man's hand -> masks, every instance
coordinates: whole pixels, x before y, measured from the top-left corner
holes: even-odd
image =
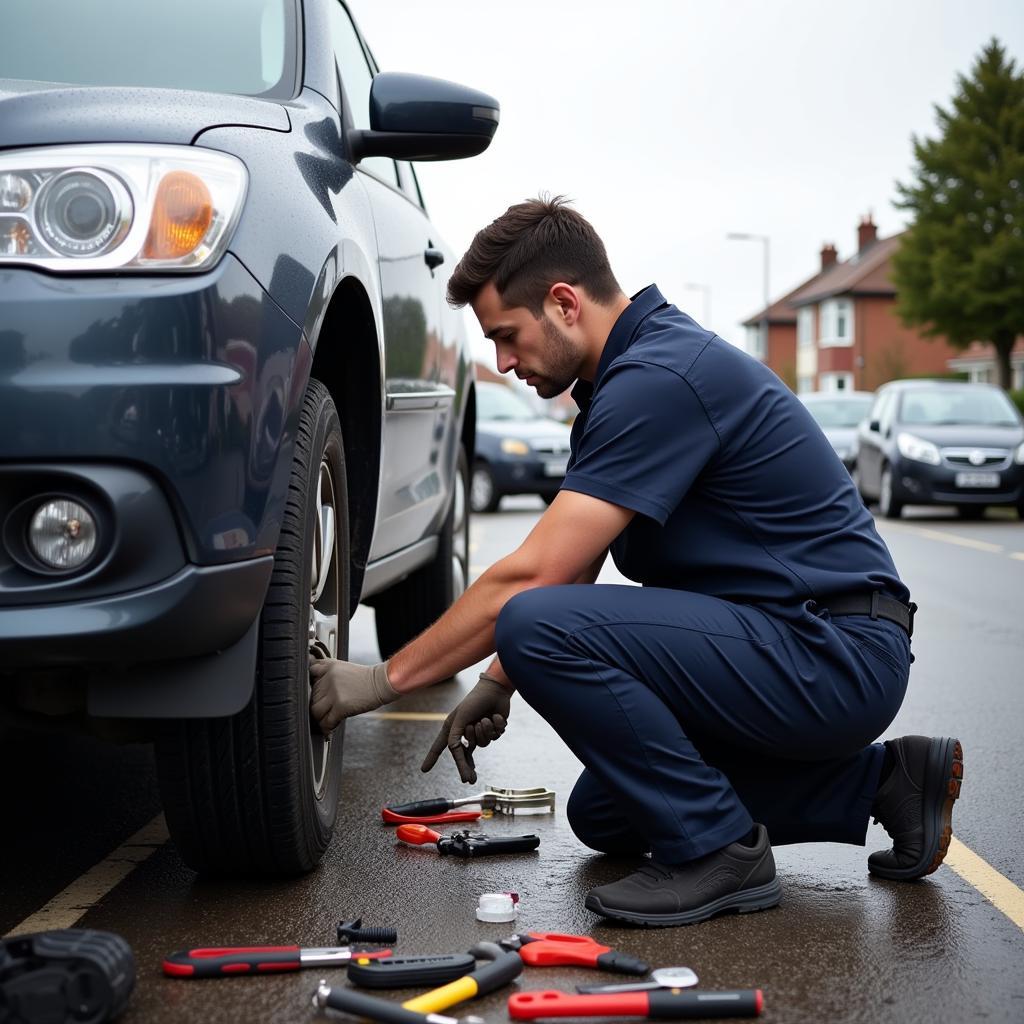
[[[379,707],[395,700],[401,695],[389,683],[385,662],[369,667],[341,660],[326,659],[313,661],[308,668],[313,682],[309,710],[326,736],[344,719]]]
[[[512,691],[486,673],[481,673],[478,683],[447,717],[421,767],[423,773],[431,770],[443,750],[447,747],[455,762],[463,783],[476,783],[476,774],[472,751],[477,747],[483,747],[501,736],[505,730],[509,714]],[[469,746],[462,746],[463,735]]]

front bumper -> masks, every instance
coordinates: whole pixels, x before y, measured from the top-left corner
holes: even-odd
[[[564,469],[557,473],[549,471],[549,467],[564,465],[565,459],[554,455],[547,459],[527,456],[494,460],[489,466],[497,490],[502,494],[532,494],[547,495],[557,492],[564,478]]]
[[[893,497],[902,504],[983,505],[1017,505],[1024,502],[1024,465],[1013,463],[998,472],[998,485],[985,487],[957,486],[957,473],[970,471],[967,467],[936,466],[899,457],[893,463]]]

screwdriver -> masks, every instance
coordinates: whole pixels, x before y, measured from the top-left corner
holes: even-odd
[[[163,961],[163,973],[170,977],[193,978],[227,977],[232,975],[295,971],[308,967],[344,965],[354,959],[373,959],[391,956],[392,951],[387,949],[370,952],[354,951],[347,947],[302,948],[298,946],[256,946],[252,947],[222,947],[189,949],[175,952]]]
[[[574,995],[552,990],[521,992],[508,997],[509,1017],[529,1020],[548,1017],[625,1016],[652,1019],[688,1019],[757,1016],[762,1012],[764,1000],[761,990],[712,991],[669,989],[605,995]]]

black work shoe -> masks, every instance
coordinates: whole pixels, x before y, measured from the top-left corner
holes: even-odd
[[[893,841],[892,849],[872,853],[868,859],[869,872],[879,877],[898,880],[912,880],[934,872],[944,860],[952,836],[951,817],[953,803],[959,797],[963,775],[963,756],[961,743],[956,738],[908,736],[885,742],[893,761],[893,768],[879,788],[872,809],[875,821],[883,826]]]
[[[737,842],[696,860],[668,867],[652,861],[620,881],[592,889],[584,900],[587,908],[606,917],[636,924],[656,927],[692,924],[726,911],[750,912],[776,906],[781,899],[781,887],[775,876],[775,864],[764,825],[755,825],[749,844]]]

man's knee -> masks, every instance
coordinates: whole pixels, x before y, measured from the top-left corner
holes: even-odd
[[[545,660],[550,652],[559,650],[562,645],[562,635],[555,624],[559,617],[558,611],[565,603],[556,592],[565,589],[560,587],[540,587],[520,592],[507,601],[499,614],[495,628],[496,652],[506,672],[518,688],[522,679],[528,679],[536,674],[536,662]]]

